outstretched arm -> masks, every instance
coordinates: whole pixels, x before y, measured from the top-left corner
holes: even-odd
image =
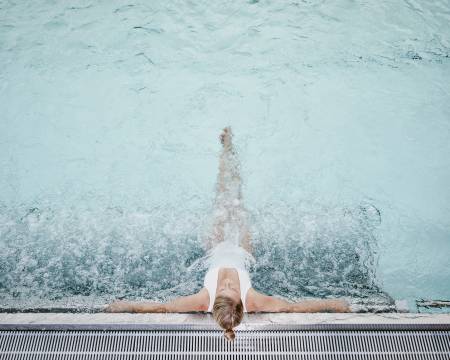
[[[310,300],[305,300],[295,303],[291,303],[285,300],[262,294],[252,288],[249,292],[251,291],[251,295],[249,294],[251,298],[248,308],[249,311],[254,312],[283,312],[302,313],[325,312],[350,312],[350,308],[348,302],[342,299],[332,299]]]
[[[204,288],[197,293],[192,295],[179,297],[167,303],[147,302],[138,302],[116,301],[106,307],[105,312],[122,313],[164,313],[168,312],[175,313],[182,313],[189,312],[206,311],[208,306],[209,296],[206,289]]]

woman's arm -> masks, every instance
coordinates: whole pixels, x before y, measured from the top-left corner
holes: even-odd
[[[252,288],[249,291],[248,311],[253,312],[296,312],[301,313],[324,312],[350,312],[349,304],[345,300],[339,299],[309,300],[305,300],[295,303],[291,303],[285,300],[277,298],[272,296],[268,296],[258,292]]]
[[[300,302],[290,304],[289,308],[289,312],[307,313],[320,312],[327,312],[342,313],[351,312],[350,307],[348,302],[342,299],[323,299],[319,300],[304,300]]]
[[[175,313],[206,311],[208,307],[209,297],[207,290],[204,288],[197,293],[192,295],[179,297],[167,303],[147,302],[136,302],[116,301],[109,305],[105,310],[105,312],[123,313],[123,312],[134,313],[164,313],[168,312]]]

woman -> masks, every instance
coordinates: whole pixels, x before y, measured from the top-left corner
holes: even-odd
[[[223,130],[220,138],[223,148],[221,153],[212,228],[205,245],[208,251],[209,269],[205,275],[204,286],[198,293],[188,296],[183,296],[164,304],[152,302],[132,302],[116,301],[106,308],[106,312],[135,312],[139,313],[154,312],[186,312],[201,311],[212,312],[214,319],[224,330],[225,337],[229,340],[233,340],[235,336],[233,329],[242,321],[244,312],[349,312],[349,306],[346,301],[337,299],[319,300],[307,300],[296,303],[291,303],[275,297],[262,294],[252,288],[249,274],[247,268],[249,261],[253,261],[251,239],[247,221],[247,214],[241,202],[241,181],[239,169],[239,163],[233,147],[231,130],[229,126]]]

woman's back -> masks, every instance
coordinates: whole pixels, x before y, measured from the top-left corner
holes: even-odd
[[[244,312],[247,312],[247,304],[246,299],[248,291],[251,287],[251,283],[250,276],[247,270],[239,268],[219,267],[214,267],[209,269],[205,276],[204,282],[204,286],[207,290],[209,295],[209,299],[208,312],[212,312],[216,296],[217,287],[219,275],[220,271],[229,270],[236,271],[239,280],[240,298],[242,302]]]

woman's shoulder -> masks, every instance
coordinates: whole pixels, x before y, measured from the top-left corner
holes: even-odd
[[[204,287],[197,293],[198,299],[199,297],[199,302],[201,305],[202,311],[207,311],[209,307],[210,298],[209,293],[206,287]]]
[[[252,287],[250,287],[247,292],[245,301],[246,303],[246,308],[247,312],[254,312],[257,310],[258,296],[259,293]]]

